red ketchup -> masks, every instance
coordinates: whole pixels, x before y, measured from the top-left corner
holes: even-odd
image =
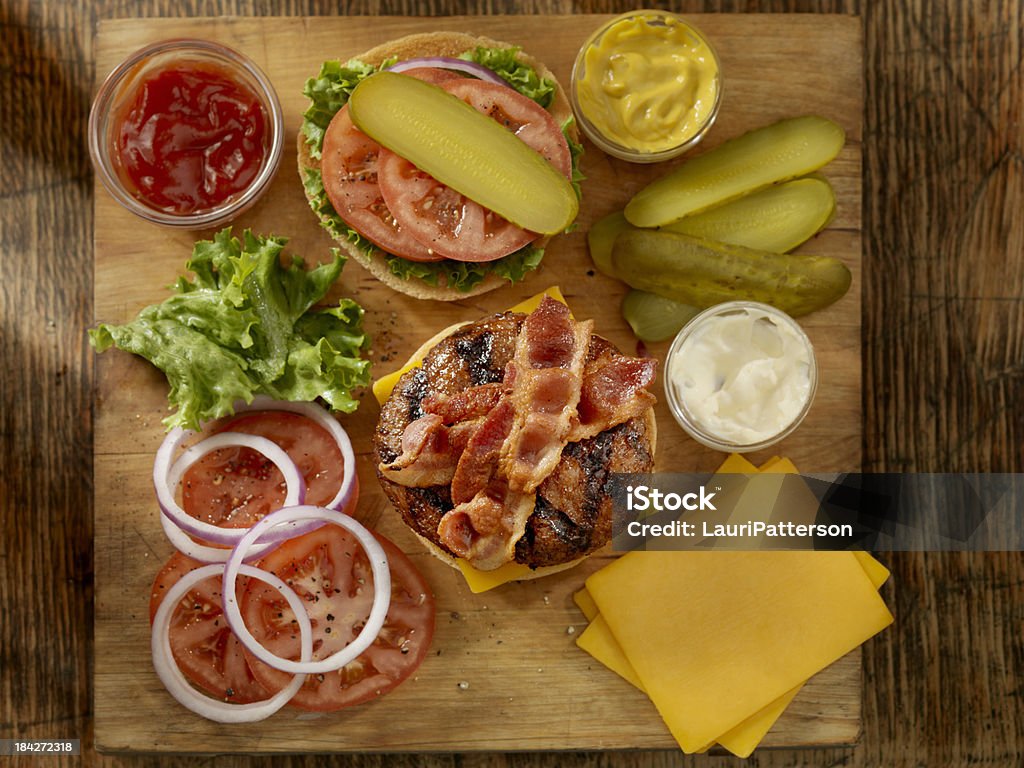
[[[127,100],[116,138],[116,155],[129,187],[134,187],[134,195],[152,208],[175,214],[188,214],[215,208],[242,193],[257,176],[267,154],[268,114],[256,92],[220,66],[205,64],[171,65],[144,78]]]

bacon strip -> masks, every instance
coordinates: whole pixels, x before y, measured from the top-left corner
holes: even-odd
[[[513,491],[531,493],[557,466],[574,418],[582,387],[583,371],[593,323],[573,321],[565,305],[546,296],[537,309],[526,318],[519,336],[511,367],[514,373],[510,396],[515,409],[515,424],[502,453],[502,471]]]
[[[448,431],[439,415],[428,414],[408,424],[402,435],[402,454],[389,464],[382,463],[377,467],[388,479],[408,487],[425,487],[433,485],[444,485],[450,482],[454,471],[450,458],[451,449]]]
[[[642,414],[656,402],[656,398],[646,389],[654,380],[658,361],[648,358],[633,358],[609,355],[597,359],[588,364],[585,372],[577,414],[568,436],[568,442],[575,442],[595,436],[606,430],[623,423]]]
[[[524,322],[504,382],[508,392],[490,412],[460,458],[452,488],[452,500],[458,505],[443,517],[438,529],[440,542],[478,568],[488,571],[514,559],[515,544],[522,535],[536,502],[535,490],[557,465],[576,414],[582,386],[583,370],[591,337],[592,322],[575,323],[565,305],[546,297]]]
[[[453,481],[459,457],[483,421],[482,417],[447,427],[439,415],[428,414],[408,424],[402,436],[402,454],[389,464],[380,463],[377,468],[388,480],[407,487],[426,487],[449,484]]]
[[[451,396],[438,393],[432,394],[423,399],[421,406],[425,412],[439,415],[444,423],[449,425],[484,416],[498,404],[505,387],[504,382],[495,382],[468,388]]]
[[[479,413],[487,405],[496,405],[501,399],[502,388],[515,376],[511,365],[505,383],[493,383],[467,389],[454,396],[433,395],[423,400],[424,410],[434,410],[447,427],[447,447],[429,431],[441,429],[433,418],[421,424],[422,419],[411,422],[403,435],[403,454],[391,464],[379,466],[389,479],[407,487],[420,487],[453,484],[453,498],[458,497],[456,503],[468,500],[491,479],[492,469],[473,475],[474,470],[468,461],[462,462],[463,452],[485,420]],[[657,360],[606,355],[588,363],[585,367],[579,401],[565,443],[579,442],[641,415],[657,401],[647,389],[656,377]],[[524,429],[519,435],[520,451],[541,454],[547,445],[546,426],[541,419],[534,419],[533,428]],[[543,382],[538,382],[538,407],[542,407],[546,399]],[[428,437],[434,437],[428,451],[418,443]],[[473,450],[479,452],[485,436],[481,433]]]
[[[440,522],[438,529],[440,541],[459,557],[464,558],[479,570],[492,570],[514,560],[516,542],[523,536],[526,523],[535,508],[536,494],[524,494],[511,491],[500,480],[479,493],[469,501],[459,505],[445,514]]]
[[[459,504],[467,502],[486,489],[496,471],[501,451],[514,424],[515,412],[508,398],[503,398],[483,419],[480,426],[469,439],[464,450],[458,458],[451,483],[451,497],[454,504]]]
[[[588,438],[644,413],[656,400],[646,389],[654,379],[657,361],[606,354],[586,364],[593,321],[574,322],[566,306],[547,297],[523,323],[512,359],[507,366],[503,382],[481,385],[449,396],[436,394],[423,399],[424,416],[408,424],[402,438],[402,454],[392,463],[378,468],[390,480],[408,486],[449,485],[454,508],[443,516],[438,527],[439,543],[482,570],[494,569],[514,559],[516,543],[522,536],[536,503],[536,488],[555,470],[565,444]]]

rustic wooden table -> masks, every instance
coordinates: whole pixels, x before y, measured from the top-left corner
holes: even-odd
[[[688,12],[830,12],[862,15],[865,43],[863,360],[866,470],[884,471],[1024,471],[1024,156],[1024,3],[962,0],[747,0],[672,4]],[[83,330],[92,323],[92,180],[84,133],[94,77],[93,31],[97,19],[133,15],[313,15],[339,12],[363,15],[616,12],[638,5],[627,2],[457,0],[330,3],[311,0],[103,1],[6,0],[0,8],[0,496],[0,738],[81,738],[84,754],[66,764],[141,765],[169,760],[97,755],[92,748],[92,412],[95,364]],[[759,766],[858,766],[1021,765],[1024,753],[1024,558],[1020,554],[886,556],[895,576],[882,592],[896,615],[896,625],[864,647],[864,734],[853,749],[757,753],[748,764]],[[639,766],[735,764],[730,758],[642,753],[389,756],[336,757],[334,764],[366,766]],[[224,763],[315,765],[323,758],[224,758]]]

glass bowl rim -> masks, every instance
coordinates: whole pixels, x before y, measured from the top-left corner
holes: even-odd
[[[570,78],[569,96],[574,115],[583,133],[598,149],[612,156],[629,162],[645,164],[666,161],[680,156],[700,143],[716,121],[722,103],[723,93],[723,83],[721,59],[716,49],[708,37],[682,14],[660,9],[638,9],[617,15],[600,25],[581,45],[574,60]],[[716,96],[709,116],[693,136],[678,145],[655,152],[645,152],[626,147],[604,136],[602,132],[587,119],[579,103],[577,84],[582,72],[586,51],[617,22],[638,17],[660,20],[670,18],[685,27],[709,48],[715,63]]]
[[[805,331],[795,319],[785,312],[769,304],[748,300],[735,300],[714,305],[695,315],[675,336],[666,354],[664,370],[663,386],[671,413],[681,428],[695,440],[706,447],[725,452],[748,453],[774,446],[792,434],[802,423],[811,409],[816,395],[819,380],[817,358],[813,345]],[[807,396],[799,411],[790,423],[779,431],[761,440],[750,443],[742,443],[725,440],[705,429],[692,417],[672,383],[669,374],[671,363],[678,354],[683,343],[702,325],[709,319],[738,311],[752,309],[759,310],[792,330],[808,353],[810,383]]]
[[[198,38],[178,37],[152,42],[138,49],[123,60],[104,78],[92,102],[88,122],[89,151],[97,176],[113,198],[127,210],[151,222],[172,227],[196,229],[217,226],[244,212],[262,195],[276,174],[283,154],[284,142],[284,128],[283,111],[276,91],[267,75],[250,57],[217,41]],[[189,54],[224,64],[230,71],[241,74],[246,84],[251,87],[267,113],[270,136],[266,156],[258,174],[243,192],[220,205],[185,214],[175,214],[153,208],[134,196],[125,186],[114,169],[108,143],[110,107],[121,94],[119,89],[140,66],[149,61],[159,62],[162,58]]]

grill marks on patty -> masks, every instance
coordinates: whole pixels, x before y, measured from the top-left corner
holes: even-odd
[[[429,393],[429,381],[425,372],[421,369],[416,369],[407,385],[402,387],[402,395],[407,403],[407,412],[410,423],[422,417],[425,413],[422,407],[422,402]]]
[[[590,438],[567,444],[557,467],[538,487],[536,505],[521,539],[515,545],[515,560],[535,568],[565,563],[583,556],[605,545],[611,538],[611,500],[606,487],[611,472],[647,472],[653,468],[653,426],[644,414]],[[421,367],[405,374],[382,409],[374,441],[378,462],[391,463],[401,454],[402,435],[407,424],[424,415],[422,403],[428,395],[452,395],[469,387],[503,380],[506,365],[512,358],[524,315],[505,313],[465,326],[438,344],[426,357]],[[414,532],[440,546],[436,529],[444,514],[454,508],[449,487],[409,488],[381,477],[382,488]],[[618,353],[608,341],[592,335],[587,361]]]
[[[493,366],[493,347],[494,335],[490,332],[484,332],[477,335],[458,340],[455,346],[456,352],[468,367],[471,384],[475,386],[491,383],[501,382],[504,376],[504,366]]]

